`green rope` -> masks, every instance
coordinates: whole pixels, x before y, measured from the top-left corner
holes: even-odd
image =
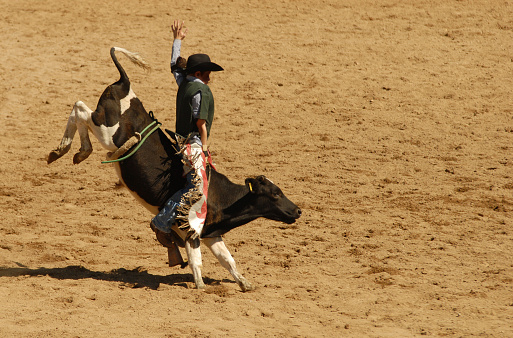
[[[109,163],[118,162],[122,161],[132,156],[142,145],[149,136],[158,129],[160,128],[161,123],[157,122],[158,121],[154,121],[151,123],[145,128],[141,131],[141,135],[152,126],[157,123],[157,125],[142,138],[138,143],[136,148],[131,151],[128,155],[122,157],[114,160],[104,161],[100,162],[103,164]]]

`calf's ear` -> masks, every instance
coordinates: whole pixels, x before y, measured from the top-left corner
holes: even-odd
[[[246,188],[247,186],[251,194],[252,193],[257,194],[260,190],[260,183],[258,179],[252,178],[246,178],[245,182]]]

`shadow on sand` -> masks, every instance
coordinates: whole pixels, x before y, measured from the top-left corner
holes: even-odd
[[[82,266],[69,266],[61,268],[44,268],[44,267],[33,269],[29,268],[17,263],[21,267],[0,267],[0,277],[37,276],[49,276],[53,278],[62,280],[71,279],[69,280],[91,279],[115,282],[121,282],[125,287],[138,288],[148,288],[153,290],[157,290],[161,284],[188,288],[187,282],[192,282],[193,278],[192,274],[173,274],[164,276],[151,274],[142,268],[137,268],[129,270],[123,268],[112,270],[107,272],[99,271],[92,271]],[[207,277],[202,277],[206,285],[215,285],[221,282]],[[229,280],[223,280],[223,282],[233,282]]]

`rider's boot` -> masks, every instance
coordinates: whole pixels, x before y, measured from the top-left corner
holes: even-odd
[[[171,199],[166,202],[166,204],[159,212],[151,221],[151,224],[157,229],[165,233],[171,233],[171,228],[176,219],[177,214],[176,210],[179,204]]]
[[[176,243],[173,243],[167,247],[168,251],[168,265],[171,267],[178,265],[180,265],[182,269],[183,268],[184,268],[188,265],[186,261],[183,260],[183,259]]]
[[[168,263],[170,267],[174,266],[179,265],[184,269],[188,264],[188,262],[183,260],[178,245],[183,246],[185,245],[181,239],[178,234],[173,231],[169,234],[162,232],[157,229],[151,223],[152,230],[155,231],[157,240],[165,247],[167,248],[168,252]]]

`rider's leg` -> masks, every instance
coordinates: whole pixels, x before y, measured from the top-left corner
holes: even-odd
[[[208,181],[206,171],[206,159],[201,146],[198,144],[194,143],[187,147],[188,159],[190,160],[191,166],[194,172],[194,185],[199,197],[190,207],[188,214],[188,221],[190,226],[198,236],[200,235],[206,218],[207,211]]]

